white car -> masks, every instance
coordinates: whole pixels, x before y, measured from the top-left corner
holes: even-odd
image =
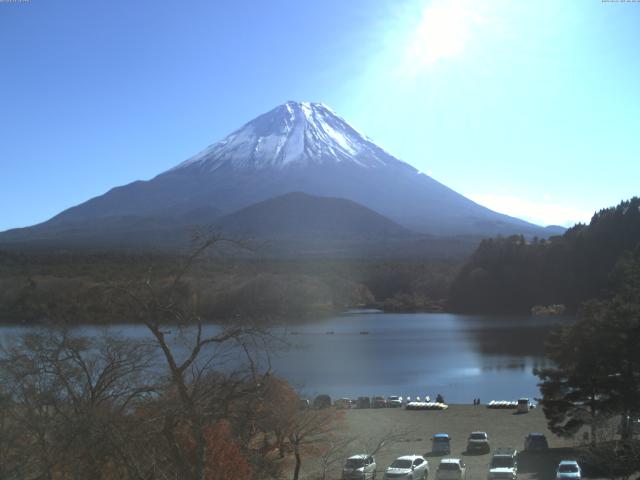
[[[350,456],[346,461],[342,471],[342,480],[374,480],[376,476],[376,464],[375,459],[372,455],[362,454]]]
[[[385,480],[397,479],[408,480],[427,480],[429,473],[428,461],[424,459],[424,457],[417,455],[405,455],[397,458],[386,470],[384,476]]]
[[[489,467],[489,471],[488,480],[516,480],[518,476],[518,472],[517,451],[512,448],[500,448],[495,451]]]
[[[403,400],[401,396],[392,395],[392,396],[387,397],[387,405],[390,407],[401,407],[403,403]]]
[[[457,458],[447,458],[441,460],[436,473],[436,480],[466,480],[466,466],[462,460]]]
[[[556,480],[581,480],[581,470],[579,465],[576,461],[570,460],[564,460],[560,462],[558,467],[556,471]]]

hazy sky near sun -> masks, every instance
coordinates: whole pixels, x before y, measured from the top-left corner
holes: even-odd
[[[0,5],[0,230],[37,223],[120,184],[154,177],[266,111],[287,100],[322,101],[387,150],[451,188],[495,210],[543,224],[565,224],[588,220],[593,212],[640,193],[640,3],[593,0],[557,1],[390,0],[250,1],[66,0],[18,0]]]

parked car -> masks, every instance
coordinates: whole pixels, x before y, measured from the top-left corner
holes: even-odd
[[[475,431],[477,432],[471,432],[468,438],[467,447],[467,452],[471,453],[474,452],[483,452],[488,453],[490,450],[490,445],[487,433],[485,432]]]
[[[517,402],[517,412],[520,413],[528,413],[529,411],[529,399],[527,398],[519,398]]]
[[[462,460],[457,458],[447,458],[441,460],[436,472],[436,480],[466,480],[466,466]]]
[[[436,454],[450,454],[451,450],[451,446],[450,444],[451,440],[450,436],[446,433],[438,433],[433,435],[432,439],[432,452]]]
[[[390,407],[401,407],[403,403],[403,400],[401,396],[397,396],[393,395],[388,397],[387,398],[387,406]]]
[[[640,418],[627,415],[622,417],[620,424],[618,428],[618,433],[626,438],[630,438],[636,435],[640,434]]]
[[[361,409],[364,408],[371,408],[371,402],[369,397],[368,397],[360,396],[362,397],[358,397],[356,404],[357,408]]]
[[[330,395],[323,394],[322,395],[318,395],[314,400],[313,404],[314,408],[319,409],[329,408],[332,404]]]
[[[342,480],[373,480],[376,476],[376,470],[377,468],[375,458],[371,455],[361,454],[351,456],[347,459],[343,467],[342,474]]]
[[[387,480],[394,479],[421,480],[427,480],[429,473],[429,468],[428,461],[424,459],[424,457],[416,455],[407,455],[399,457],[385,470],[384,479]]]
[[[517,477],[518,468],[517,457],[517,451],[512,448],[500,448],[494,452],[490,465],[488,479],[491,480],[515,480]]]
[[[341,398],[335,400],[334,405],[337,409],[349,409],[351,406],[351,400],[347,398]]]
[[[577,461],[571,460],[564,460],[559,463],[556,472],[556,480],[581,480],[581,469]]]
[[[372,404],[373,408],[383,408],[387,407],[387,404],[385,399],[381,396],[375,396],[374,395]]]
[[[525,438],[524,443],[524,450],[528,452],[537,452],[546,451],[548,448],[548,443],[545,435],[541,433],[533,432],[528,434]]]

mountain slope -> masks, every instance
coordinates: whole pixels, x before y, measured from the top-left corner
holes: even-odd
[[[301,238],[310,237],[316,239],[384,239],[411,236],[411,232],[381,215],[352,201],[336,198],[326,198],[295,192],[267,200],[242,209],[218,220],[215,225],[222,231],[248,237],[275,238],[282,237]]]
[[[214,217],[230,214],[250,205],[292,192],[302,192],[311,195],[347,199],[360,204],[411,230],[424,233],[442,235],[505,235],[515,233],[548,237],[549,231],[524,221],[494,212],[466,198],[389,154],[350,126],[345,121],[323,104],[288,102],[260,116],[193,157],[148,181],[138,181],[115,188],[102,195],[60,213],[48,221],[36,226],[0,234],[0,243],[22,241],[44,236],[74,242],[91,235],[89,230],[112,223],[114,219],[140,219],[133,222],[131,233],[145,238],[146,233],[138,227],[151,219],[162,229],[182,225],[209,225]],[[117,221],[122,231],[127,233],[122,221]]]

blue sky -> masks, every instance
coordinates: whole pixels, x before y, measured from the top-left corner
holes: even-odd
[[[265,111],[287,100],[323,101],[390,152],[461,193],[496,210],[544,224],[587,221],[594,211],[640,193],[640,3],[593,0],[516,2],[512,1],[433,0],[205,1],[114,0],[106,2],[60,0],[0,1],[0,230],[42,222],[60,211],[119,185],[151,177],[175,165]]]

